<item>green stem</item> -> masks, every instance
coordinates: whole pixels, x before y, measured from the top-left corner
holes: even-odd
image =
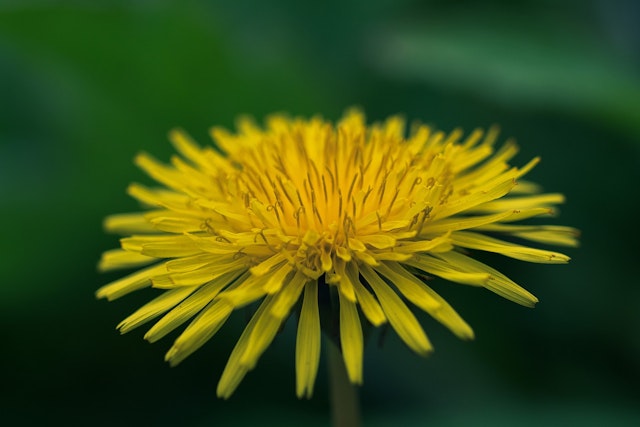
[[[330,387],[330,400],[332,416],[332,423],[333,427],[359,427],[361,424],[358,396],[356,387],[349,380],[343,360],[342,355],[335,344],[330,339],[326,339],[326,344],[328,359],[328,364]]]

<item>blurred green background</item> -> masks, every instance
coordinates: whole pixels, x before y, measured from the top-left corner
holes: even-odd
[[[501,124],[504,137],[515,136],[522,147],[518,165],[539,154],[543,161],[530,175],[548,190],[564,192],[569,200],[554,223],[576,226],[583,231],[582,247],[565,251],[573,258],[568,266],[549,266],[485,257],[541,299],[535,310],[525,309],[487,292],[439,281],[434,285],[476,330],[476,341],[462,342],[424,314],[419,317],[437,350],[426,360],[411,353],[393,333],[386,334],[381,348],[375,338],[367,344],[362,401],[365,425],[495,426],[581,425],[640,426],[640,288],[638,281],[638,184],[640,180],[640,4],[635,1],[435,1],[389,0],[304,2],[299,0],[206,2],[202,1],[0,1],[0,273],[1,378],[0,423],[7,425],[328,425],[329,419],[324,357],[313,401],[297,401],[294,388],[294,325],[290,323],[228,402],[215,399],[215,385],[246,319],[236,314],[210,343],[173,370],[162,361],[172,339],[151,345],[142,340],[143,330],[120,337],[114,325],[151,296],[144,291],[113,303],[94,300],[94,290],[120,275],[95,273],[100,252],[116,246],[118,238],[102,233],[102,217],[139,208],[124,192],[129,181],[149,182],[130,160],[141,149],[167,160],[172,150],[165,136],[170,128],[180,125],[205,144],[209,125],[233,126],[234,117],[245,112],[260,118],[274,110],[336,119],[350,105],[361,105],[373,121],[400,112],[447,130]]]

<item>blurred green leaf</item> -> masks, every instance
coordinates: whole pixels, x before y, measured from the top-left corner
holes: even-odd
[[[603,426],[614,427],[635,427],[640,419],[640,414],[637,410],[621,407],[613,402],[598,402],[591,405],[584,403],[571,403],[562,405],[551,402],[529,402],[524,404],[520,401],[514,401],[506,397],[492,396],[495,401],[485,401],[481,398],[462,407],[452,408],[442,417],[441,413],[442,409],[430,411],[415,409],[392,414],[380,414],[376,417],[371,417],[367,425],[380,427],[392,425],[413,426],[453,427],[461,426],[474,427],[523,427],[556,426],[564,425],[568,426],[599,427]]]
[[[471,92],[491,100],[515,106],[527,106],[585,115],[623,129],[640,136],[640,76],[637,70],[610,51],[591,35],[573,33],[572,29],[555,25],[533,25],[529,22],[495,17],[447,20],[445,16],[439,16],[439,21],[389,31],[378,39],[376,53],[369,58],[375,66],[397,79],[425,82],[438,87],[442,86]]]

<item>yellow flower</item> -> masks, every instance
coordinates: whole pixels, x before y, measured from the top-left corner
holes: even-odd
[[[190,320],[165,357],[174,366],[198,349],[220,329],[234,310],[261,301],[233,350],[216,390],[219,396],[228,398],[268,347],[292,310],[298,313],[296,352],[297,395],[311,397],[320,357],[321,329],[318,293],[335,292],[337,307],[329,309],[339,320],[339,341],[350,382],[362,383],[363,337],[360,313],[373,326],[387,322],[410,348],[423,356],[431,351],[432,345],[405,300],[428,313],[462,339],[474,338],[472,328],[420,277],[433,275],[461,284],[483,287],[518,304],[533,306],[537,298],[498,271],[468,256],[469,250],[489,251],[528,262],[565,263],[570,259],[563,254],[504,241],[494,236],[507,236],[540,243],[575,246],[577,231],[569,227],[515,224],[523,219],[553,214],[552,205],[564,202],[561,194],[540,194],[537,185],[519,180],[539,161],[534,159],[520,169],[507,163],[518,152],[512,141],[494,151],[497,130],[476,130],[463,139],[459,129],[447,134],[417,124],[407,136],[403,120],[398,117],[367,127],[361,111],[349,111],[336,126],[317,117],[309,120],[271,116],[263,130],[248,119],[240,120],[237,134],[216,127],[210,132],[218,147],[200,147],[179,129],[170,133],[170,139],[182,157],[174,156],[168,166],[143,153],[137,156],[136,164],[163,186],[155,189],[132,183],[127,193],[153,209],[142,212],[107,217],[106,230],[126,235],[118,249],[105,252],[99,264],[101,271],[151,265],[99,289],[96,296],[112,300],[149,285],[164,292],[117,325],[122,334],[160,316],[144,337],[153,343]]]

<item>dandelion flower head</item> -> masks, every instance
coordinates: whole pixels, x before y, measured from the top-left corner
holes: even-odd
[[[537,185],[521,180],[539,161],[535,158],[521,168],[508,165],[518,149],[512,141],[496,148],[497,130],[476,130],[465,136],[459,129],[448,134],[417,124],[408,133],[401,117],[368,126],[361,111],[351,110],[335,125],[318,117],[306,119],[275,115],[267,119],[264,128],[247,119],[239,120],[236,134],[217,127],[210,131],[216,146],[200,147],[181,130],[172,131],[169,137],[179,154],[166,165],[143,153],[136,157],[136,164],[162,186],[154,188],[132,183],[127,192],[149,208],[142,212],[109,216],[104,223],[108,230],[128,237],[121,238],[121,248],[105,252],[98,267],[103,271],[135,267],[141,269],[98,290],[96,296],[112,300],[148,286],[159,289],[159,295],[117,325],[122,334],[158,318],[144,337],[153,343],[188,322],[165,356],[172,366],[178,364],[212,338],[235,310],[250,305],[257,307],[232,352],[218,384],[217,395],[228,398],[257,363],[291,313],[296,313],[296,395],[311,397],[320,358],[321,332],[319,293],[329,291],[336,295],[332,309],[339,321],[339,343],[350,382],[360,384],[363,379],[363,322],[377,327],[387,322],[410,349],[424,356],[433,348],[408,303],[428,313],[463,340],[473,338],[473,331],[457,312],[425,282],[425,277],[438,277],[460,284],[482,287],[523,306],[534,306],[536,297],[500,272],[470,257],[474,250],[492,252],[520,260],[541,263],[567,263],[567,255],[510,241],[576,246],[576,231],[570,227],[521,224],[524,219],[552,214],[554,205],[564,202],[561,194],[541,194]]]

